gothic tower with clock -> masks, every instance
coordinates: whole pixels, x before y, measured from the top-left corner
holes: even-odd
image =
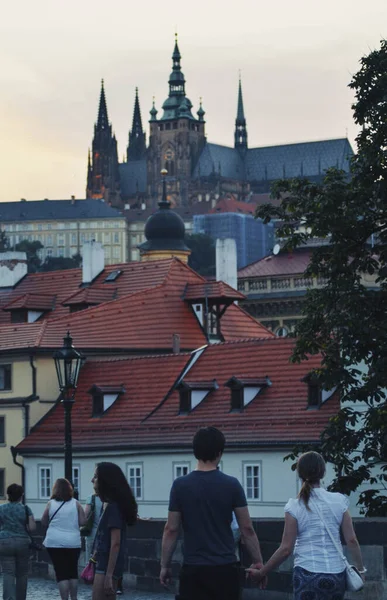
[[[169,95],[162,107],[163,113],[161,118],[157,119],[157,111],[154,104],[150,112],[150,131],[149,146],[147,154],[147,166],[148,196],[153,199],[154,203],[162,197],[162,183],[160,173],[163,169],[167,170],[166,182],[168,199],[172,206],[188,203],[188,184],[197,161],[205,143],[205,130],[204,111],[200,103],[196,118],[191,114],[192,104],[185,94],[185,79],[180,66],[181,56],[176,38],[172,60],[173,66],[169,81]]]

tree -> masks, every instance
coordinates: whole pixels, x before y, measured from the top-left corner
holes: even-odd
[[[0,228],[0,253],[5,252],[7,252],[9,249],[9,241],[6,235],[6,231]]]
[[[186,244],[191,250],[191,254],[188,260],[188,263],[190,267],[203,276],[215,276],[215,270],[216,261],[215,250],[215,244],[213,238],[206,234],[192,234],[186,235],[185,240]]]
[[[60,257],[47,257],[39,270],[44,272],[57,270],[77,268],[80,266],[82,259],[79,254],[75,254],[72,258]]]
[[[326,390],[338,385],[343,403],[341,409],[321,437],[320,451],[335,467],[335,478],[331,488],[347,493],[363,487],[359,500],[360,509],[369,516],[387,515],[387,306],[387,42],[382,40],[380,48],[360,60],[361,67],[349,86],[355,92],[354,119],[361,129],[357,139],[358,153],[351,161],[351,178],[336,168],[328,169],[322,182],[318,184],[301,179],[276,182],[272,190],[273,197],[281,199],[281,206],[264,205],[256,212],[266,223],[275,217],[283,220],[278,235],[287,240],[286,247],[290,249],[298,247],[313,237],[325,238],[329,243],[313,251],[311,262],[305,274],[323,279],[327,284],[321,289],[312,289],[307,294],[303,318],[296,329],[297,338],[292,361],[307,360],[308,354],[322,353],[322,368],[317,374]],[[361,274],[375,279],[375,287],[365,287]],[[301,449],[297,447],[291,456],[295,457]]]
[[[39,271],[41,260],[37,252],[45,247],[38,241],[29,241],[25,239],[15,245],[15,250],[21,252],[25,252],[27,257],[28,271],[29,273],[33,273]]]

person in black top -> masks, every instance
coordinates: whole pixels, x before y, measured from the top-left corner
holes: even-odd
[[[176,545],[181,524],[183,529],[184,539],[184,560],[180,575],[179,592],[178,600],[238,600],[240,595],[241,579],[236,557],[234,540],[231,525],[234,511],[240,530],[242,539],[251,555],[254,564],[263,564],[259,543],[252,525],[243,488],[237,479],[224,474],[217,469],[225,447],[225,438],[221,431],[213,427],[199,429],[194,438],[193,445],[194,454],[198,461],[196,470],[189,474],[174,481],[170,494],[168,519],[164,531],[162,542],[160,581],[166,587],[171,583],[171,571],[170,564]]]
[[[137,504],[131,489],[122,471],[118,465],[108,462],[102,462],[97,465],[92,482],[95,490],[104,504],[104,509],[100,520],[96,537],[93,558],[96,564],[92,600],[112,600],[116,598],[117,582],[123,575],[126,543],[126,526],[135,525],[137,518]]]

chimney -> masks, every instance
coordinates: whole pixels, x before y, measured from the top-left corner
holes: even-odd
[[[85,242],[82,247],[82,283],[86,284],[92,282],[104,269],[104,250],[102,244],[99,242],[92,241],[90,242]]]
[[[143,203],[141,203],[141,210],[146,210],[146,205],[143,201]]]
[[[0,254],[0,288],[14,287],[27,273],[27,258],[25,252],[6,252]]]
[[[130,204],[126,203],[124,206],[125,211],[126,210],[130,210]]]
[[[172,342],[173,354],[179,354],[180,352],[180,335],[175,333],[174,333],[172,337]]]
[[[71,195],[71,204],[74,205],[75,203],[75,195]]]
[[[225,282],[226,283],[235,289],[237,289],[237,249],[235,240],[231,238],[225,239],[216,239],[216,280]]]

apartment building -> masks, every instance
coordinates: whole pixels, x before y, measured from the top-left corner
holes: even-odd
[[[118,211],[107,204],[102,200],[72,198],[68,200],[48,200],[28,201],[23,199],[18,202],[0,202],[0,226],[6,233],[12,250],[21,240],[40,241],[44,247],[40,252],[40,256],[43,261],[49,257],[71,257],[82,252],[82,244],[93,240],[103,243],[106,264],[111,264],[127,262],[128,258],[128,234],[126,218]]]

